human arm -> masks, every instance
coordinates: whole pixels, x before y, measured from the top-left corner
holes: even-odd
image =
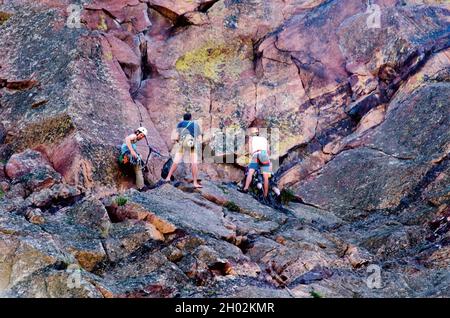
[[[127,136],[125,140],[125,142],[133,158],[137,158],[138,156],[138,155],[135,151],[132,146],[132,141],[135,141],[137,138],[136,134],[132,134],[128,136]]]

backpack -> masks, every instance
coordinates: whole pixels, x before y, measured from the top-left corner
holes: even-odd
[[[260,164],[265,166],[270,164],[270,158],[267,152],[268,151],[263,150],[258,152],[257,157],[258,161]]]
[[[172,158],[169,158],[165,163],[161,171],[161,178],[166,179],[169,173],[170,169],[172,166],[173,162]]]
[[[187,134],[181,137],[181,143],[183,148],[187,148],[188,149],[193,148],[195,144],[193,135]]]
[[[181,134],[180,141],[183,148],[189,149],[193,148],[195,144],[195,140],[193,136],[189,133],[186,134],[185,132],[192,123],[192,121],[190,121],[188,125],[184,128]]]

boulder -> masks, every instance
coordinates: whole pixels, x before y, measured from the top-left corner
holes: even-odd
[[[47,268],[42,271],[38,271],[27,277],[23,280],[16,284],[2,295],[6,297],[11,298],[30,298],[34,297],[47,298],[101,298],[105,297],[94,283],[95,277],[91,276],[88,272],[84,271],[74,264],[73,264],[65,271],[49,268]]]
[[[1,163],[0,164],[0,182],[4,182],[7,181],[7,177],[5,169],[5,164]]]
[[[450,136],[442,123],[448,120],[448,110],[444,101],[448,85],[444,83],[437,83],[418,88],[412,94],[402,97],[401,93],[390,105],[385,121],[362,138],[361,147],[341,152],[318,173],[299,183],[297,193],[305,201],[325,209],[336,211],[350,217],[352,210],[368,210],[394,208],[398,206],[433,166],[433,162],[445,156]]]
[[[262,204],[249,195],[238,192],[235,187],[224,185],[217,185],[211,182],[202,182],[203,188],[200,189],[200,192],[204,198],[218,204],[240,213],[245,214],[253,218],[257,221],[271,221],[282,225],[286,220],[286,216],[268,206]]]
[[[106,210],[99,200],[90,198],[77,203],[71,206],[61,209],[54,214],[46,216],[46,221],[42,226],[45,231],[53,236],[59,243],[66,252],[74,256],[77,260],[81,267],[88,271],[92,271],[96,265],[106,258],[106,254],[101,240],[107,238],[111,224]]]
[[[175,188],[170,185],[165,185],[147,192],[143,194],[139,193],[133,193],[130,197],[130,201],[137,203],[144,207],[160,218],[164,219],[178,227],[195,232],[208,234],[218,238],[231,238],[235,237],[235,232],[230,230],[225,227],[223,215],[216,213],[193,202],[190,196]],[[172,197],[170,201],[162,198]],[[178,209],[181,204],[184,209]]]
[[[128,220],[120,223],[114,223],[111,228],[110,233],[104,244],[109,260],[113,262],[126,257],[149,241],[164,241],[164,236],[152,226],[142,221],[132,220]]]
[[[152,225],[158,231],[162,234],[169,234],[175,232],[176,226],[169,222],[159,217],[142,206],[138,204],[128,202],[124,205],[116,207],[110,206],[109,209],[109,216],[116,221],[121,222],[128,219],[135,220],[144,221]]]
[[[5,167],[7,176],[11,179],[17,179],[26,175],[30,173],[39,168],[47,167],[51,166],[49,162],[42,153],[29,149],[21,153],[15,154],[8,160],[8,162]]]
[[[21,282],[28,280],[30,276],[42,270],[63,264],[67,262],[74,262],[70,255],[61,250],[58,244],[49,233],[44,232],[39,226],[29,223],[22,217],[10,213],[0,213],[0,232],[1,239],[0,248],[1,252],[0,263],[1,270],[0,271],[0,295],[6,292]]]
[[[1,97],[5,128],[10,131],[13,125],[22,131],[19,137],[7,137],[5,142],[16,153],[32,147],[43,149],[55,168],[71,184],[90,188],[115,187],[118,181],[117,170],[117,152],[116,147],[126,135],[134,131],[140,124],[141,117],[127,87],[126,77],[112,53],[110,44],[105,38],[94,33],[91,34],[84,29],[63,28],[66,19],[64,10],[53,10],[37,9],[33,6],[19,7],[13,17],[14,21],[0,31],[0,39],[9,46],[2,46],[0,72],[8,71],[17,74],[18,78],[30,76],[26,73],[34,67],[27,65],[15,66],[9,62],[18,58],[23,61],[28,61],[25,57],[28,53],[17,49],[25,43],[33,50],[33,60],[39,68],[33,69],[39,82],[48,83],[38,90],[35,86],[26,91],[19,91]],[[156,137],[153,143],[162,153],[166,151],[164,144]],[[145,112],[141,123],[151,130],[153,126]],[[35,102],[46,98],[47,103],[35,108],[31,107]],[[42,39],[37,42],[28,38],[31,32]],[[140,56],[131,61],[137,64],[140,60]],[[32,30],[27,28],[34,22]],[[106,119],[105,114],[109,114],[110,120]],[[159,135],[154,131],[153,136]]]
[[[28,210],[25,215],[26,219],[31,223],[36,224],[41,224],[45,223],[45,219],[43,215],[42,216],[42,211],[38,208],[34,209],[28,209]]]

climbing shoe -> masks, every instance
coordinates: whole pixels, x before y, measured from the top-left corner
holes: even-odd
[[[142,187],[144,188],[138,189],[139,192],[145,192],[151,189],[151,187],[150,187],[146,185],[147,186]]]
[[[248,194],[249,190],[248,189],[246,190],[242,188],[238,188],[237,190],[242,193],[247,194]]]

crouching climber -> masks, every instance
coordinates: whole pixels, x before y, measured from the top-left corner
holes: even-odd
[[[248,172],[245,183],[244,188],[239,189],[240,192],[247,193],[253,177],[253,174],[259,169],[263,177],[263,192],[264,198],[267,198],[269,189],[269,179],[272,174],[272,166],[269,155],[268,140],[264,137],[259,135],[259,129],[253,126],[250,130],[249,146],[251,157],[250,163],[248,166]]]
[[[124,142],[121,147],[121,154],[119,160],[122,165],[132,165],[136,178],[136,183],[137,189],[141,191],[145,190],[144,178],[142,169],[143,167],[143,161],[141,157],[138,153],[136,143],[142,139],[146,138],[147,134],[147,129],[143,127],[139,127],[134,133],[127,136]]]

